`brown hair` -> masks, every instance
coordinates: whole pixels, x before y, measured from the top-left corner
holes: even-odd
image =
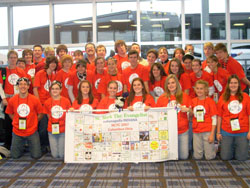
[[[218,58],[214,55],[212,55],[207,58],[207,62],[211,62],[212,61],[217,62],[217,67],[220,67],[221,65],[219,62]]]
[[[94,97],[92,91],[92,87],[91,83],[87,80],[82,80],[79,85],[78,92],[78,94],[76,98],[78,104],[81,104],[83,99],[82,93],[81,91],[81,87],[83,83],[87,83],[89,86],[89,91],[88,95],[89,99],[89,104],[92,104],[94,99]]]
[[[129,107],[130,105],[134,99],[135,95],[134,88],[133,90],[133,85],[135,81],[139,81],[142,85],[143,86],[142,90],[142,94],[143,102],[142,100],[143,104],[146,99],[147,91],[146,91],[144,83],[142,79],[138,77],[136,78],[134,78],[132,82],[129,95],[127,99],[127,103]]]
[[[147,51],[147,56],[151,53],[152,53],[156,56],[156,60],[158,58],[158,54],[157,50],[153,49],[151,49]]]
[[[174,74],[171,70],[171,66],[172,62],[177,62],[178,66],[179,69],[177,74],[177,78],[180,79],[181,75],[184,73],[184,69],[179,59],[178,58],[174,58],[170,61],[169,68],[169,74]]]
[[[155,83],[155,79],[153,73],[153,68],[156,67],[160,70],[160,75],[162,79],[163,76],[167,76],[167,75],[161,63],[154,63],[151,68],[150,71],[149,78],[150,76],[150,81],[153,85]]]
[[[8,60],[9,59],[11,54],[15,54],[17,57],[18,59],[18,53],[14,50],[10,50],[7,55]]]
[[[222,43],[220,43],[216,44],[216,46],[214,47],[214,51],[222,50],[224,52],[228,53],[226,45]]]
[[[123,45],[124,45],[127,50],[127,46],[124,40],[117,40],[115,43],[115,52],[118,53],[118,49],[117,51],[118,46]]]
[[[64,66],[64,64],[66,60],[70,60],[71,61],[71,65],[73,65],[73,60],[72,56],[68,55],[64,55],[62,58],[61,62],[62,64],[62,69]]]
[[[58,55],[61,50],[67,51],[65,52],[68,53],[68,49],[67,46],[62,44],[63,45],[59,45],[56,49],[56,54]]]
[[[32,58],[32,62],[33,60],[33,51],[30,49],[24,49],[22,53],[22,58],[25,58],[25,55],[30,54],[31,54]]]
[[[173,56],[174,58],[176,54],[178,50],[179,51],[183,54],[184,57],[185,53],[184,50],[181,48],[176,48],[174,51]]]
[[[45,68],[46,71],[48,69],[50,64],[54,62],[56,63],[56,66],[55,70],[57,70],[58,63],[58,59],[54,56],[50,56],[46,58],[46,63],[44,68]]]

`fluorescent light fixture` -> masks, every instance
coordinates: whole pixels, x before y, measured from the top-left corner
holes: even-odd
[[[250,17],[247,18],[250,19]]]
[[[191,24],[189,23],[184,24],[187,26],[188,26]]]
[[[110,21],[115,23],[124,22],[131,22],[131,20],[129,19],[122,19],[118,20],[119,19],[115,20],[110,20]]]
[[[92,27],[92,25],[82,25],[79,27],[86,28]]]
[[[246,24],[242,23],[236,23],[232,25],[236,26],[244,26]]]
[[[74,23],[79,24],[85,24],[92,23],[92,20],[88,20],[82,21],[84,20],[80,21],[73,21]]]
[[[169,21],[171,19],[167,18],[151,18],[150,21]]]
[[[208,26],[212,26],[212,23],[207,23],[204,25]]]
[[[110,25],[101,25],[103,26],[98,26],[98,28],[110,28],[112,26]]]
[[[137,27],[137,25],[131,25],[131,27]],[[142,26],[144,25],[139,25]]]
[[[152,27],[162,27],[162,24],[153,24]]]

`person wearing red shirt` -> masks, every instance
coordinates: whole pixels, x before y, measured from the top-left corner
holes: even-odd
[[[193,72],[192,67],[192,62],[194,58],[193,54],[192,56],[189,52],[187,53],[183,56],[182,62],[183,60],[183,66],[185,73],[189,74]]]
[[[86,55],[85,60],[87,63],[87,70],[89,70],[93,72],[94,72],[95,68],[95,64],[96,54],[95,56],[96,51],[94,43],[87,43],[85,46]]]
[[[137,51],[133,50],[130,50],[128,54],[128,56],[131,66],[126,68],[123,72],[122,74],[123,76],[124,92],[130,91],[131,84],[134,78],[141,77],[144,82],[145,88],[148,93],[149,93],[148,83],[149,77],[149,73],[147,67],[144,66],[138,63],[138,59],[139,55]]]
[[[7,55],[8,61],[8,66],[4,69],[6,69],[6,73],[5,80],[4,79],[3,81],[4,77],[0,76],[0,93],[2,100],[2,104],[4,108],[4,112],[6,108],[10,99],[16,94],[18,94],[18,87],[16,86],[17,80],[21,77],[26,77],[26,73],[21,69],[17,67],[18,54],[15,50],[10,50]],[[11,146],[12,130],[12,121],[6,113],[5,114],[4,126],[5,132],[5,139],[3,147],[9,150]],[[2,73],[0,70],[0,74],[2,75]]]
[[[191,82],[189,74],[185,73],[182,65],[179,59],[175,58],[174,58],[170,61],[169,70],[169,74],[173,74],[176,75],[179,81],[182,91],[189,95],[189,93],[191,86]]]
[[[181,64],[183,63],[183,58],[185,54],[184,50],[181,48],[177,48],[174,50],[173,57],[174,58],[176,58],[180,60]]]
[[[218,110],[217,138],[217,140],[221,142],[221,150],[220,155],[222,160],[230,160],[234,158],[237,160],[248,160],[248,148],[250,137],[250,100],[249,96],[245,93],[243,93],[241,89],[240,80],[237,75],[231,75],[228,80],[227,85],[225,91],[219,100],[217,108]]]
[[[201,80],[201,79],[207,81],[209,85],[209,91],[208,95],[211,96],[213,96],[214,90],[215,90],[213,84],[213,79],[212,75],[207,72],[202,70],[201,67],[202,69],[201,61],[198,59],[194,59],[192,62],[192,68],[193,72],[188,76],[190,76],[191,84],[192,87],[191,87],[189,96],[192,98],[195,98],[196,96],[195,91],[194,93],[194,88],[196,81]]]
[[[165,81],[167,76],[163,67],[162,64],[158,63],[154,63],[151,68],[149,75],[150,80],[149,81],[149,88],[150,94],[154,97],[155,101],[157,101],[158,97],[162,95],[164,92]]]
[[[72,65],[71,70],[72,72],[76,70],[76,65],[78,61],[79,60],[83,60],[83,52],[80,50],[76,50],[75,52],[74,50],[73,57],[74,57],[73,66]]]
[[[82,80],[79,85],[78,94],[76,100],[73,102],[72,107],[77,110],[91,112],[94,108],[95,110],[98,104],[98,100],[94,98],[92,91],[92,87],[91,83],[87,80]]]
[[[214,55],[214,47],[213,43],[209,42],[208,42],[204,44],[203,49],[204,54],[207,59],[208,57]],[[207,60],[205,59],[202,63],[202,69],[207,72],[210,73],[211,73],[211,69],[209,68],[207,64]]]
[[[98,88],[101,81],[105,76],[106,78],[107,72],[107,71],[108,70],[104,69],[105,63],[105,59],[102,57],[97,57],[95,61],[95,67],[93,81],[93,93],[94,97],[100,101],[101,97],[101,95],[102,94],[98,93]]]
[[[55,56],[55,51],[53,47],[49,46],[47,46],[44,50],[45,59],[44,57],[43,60],[44,61],[42,61],[37,64],[36,65],[35,69],[35,73],[39,72],[39,71],[44,69],[46,63],[45,62],[46,58],[50,56]]]
[[[116,109],[117,109],[115,105],[116,96],[118,89],[118,85],[116,81],[114,80],[113,80],[108,83],[107,91],[108,89],[108,96],[105,97],[101,99],[100,103],[98,104],[97,109],[109,109],[107,110],[112,111]],[[106,111],[104,112],[100,112],[103,113],[107,113]]]
[[[238,76],[241,82],[241,88],[244,92],[249,93],[249,90],[245,88],[250,87],[250,82],[247,78],[244,72],[244,70],[240,63],[229,55],[226,46],[222,43],[217,43],[215,47],[215,53],[220,62],[222,66],[222,68],[226,69],[229,73],[230,75],[235,74]]]
[[[25,60],[26,66],[25,65],[25,70],[26,74],[28,74],[32,79],[33,81],[35,74],[35,67],[36,67],[34,63],[33,62],[33,51],[29,49],[24,49],[26,50],[23,50],[22,54],[22,58],[26,59]]]
[[[213,82],[215,90],[213,96],[214,101],[217,103],[220,96],[221,96],[225,89],[227,82],[228,79],[230,75],[225,69],[221,68],[217,57],[213,55],[207,58],[207,62],[208,66],[212,72],[211,73],[213,80]]]
[[[217,119],[216,114],[217,116],[217,110],[216,103],[209,97],[207,97],[208,91],[208,82],[207,82],[203,80],[198,80],[195,84],[195,92],[197,96],[196,98],[192,99],[193,119],[192,130],[193,128],[193,148],[194,152],[193,155],[195,159],[202,159],[204,153],[206,160],[210,160],[215,158],[216,154],[215,149],[214,142]]]
[[[46,58],[46,62],[45,69],[38,72],[35,77],[33,89],[34,95],[38,98],[39,98],[41,103],[44,104],[45,101],[50,97],[49,90],[51,84],[55,79],[56,75],[55,74],[56,68],[57,70],[58,61],[56,57],[55,56],[51,56]],[[41,145],[42,152],[45,153],[47,152],[49,144],[47,129],[48,120],[47,116],[43,116],[43,117],[39,123],[38,131],[39,133]]]
[[[76,71],[71,72],[69,76],[68,85],[68,92],[71,102],[73,103],[78,94],[78,90],[80,81],[84,80],[88,80],[91,84],[92,86],[93,84],[93,80],[94,76],[92,71],[86,70],[87,68],[87,64],[85,60],[79,60],[77,63],[76,67]]]
[[[98,94],[99,92],[101,94],[101,98],[103,98],[108,95],[107,87],[109,82],[113,80],[117,82],[118,85],[117,96],[121,96],[123,91],[123,85],[122,74],[118,72],[117,66],[117,62],[115,58],[110,57],[107,62],[107,73],[101,80],[98,86]]]
[[[41,150],[39,138],[39,135],[37,131],[38,127],[38,121],[42,118],[43,114],[42,106],[38,98],[28,93],[29,83],[29,79],[24,77],[18,79],[17,84],[19,89],[19,93],[9,100],[9,103],[7,107],[6,112],[10,117],[13,121],[12,120],[13,129],[13,133],[11,151],[11,157],[15,159],[19,158],[23,155],[25,142],[28,141],[29,148],[31,155],[31,157],[36,159],[41,157]]]
[[[124,40],[117,40],[115,43],[115,52],[118,53],[114,56],[112,57],[115,58],[117,60],[117,64],[118,72],[121,73],[122,73],[123,70],[130,66],[130,63],[128,59],[127,50],[127,46]]]
[[[179,159],[184,160],[188,158],[189,150],[189,136],[188,132],[189,126],[188,113],[192,112],[191,108],[191,101],[189,97],[186,93],[182,92],[178,79],[174,74],[170,74],[167,78],[165,82],[165,92],[159,98],[157,102],[157,107],[175,107],[177,110],[178,116],[177,114],[178,124],[178,153]]]
[[[70,100],[60,95],[62,91],[62,84],[61,82],[54,80],[51,85],[50,90],[51,97],[45,101],[44,108],[43,107],[44,114],[47,114],[48,118],[48,133],[51,152],[52,157],[57,158],[63,159],[64,157],[65,132],[65,122],[66,112],[63,112],[63,110],[68,110],[71,106]]]
[[[138,109],[143,109],[146,111],[150,109],[151,107],[155,107],[155,103],[154,99],[151,95],[147,93],[144,83],[144,81],[140,78],[135,78],[132,83],[131,86],[130,92],[125,104],[124,108],[128,108],[127,109],[132,111]]]
[[[62,89],[61,96],[65,97],[69,99],[70,99],[68,93],[68,82],[71,68],[73,64],[73,60],[71,56],[69,55],[64,55],[62,59],[62,68],[56,75],[55,81],[56,80],[62,83]]]
[[[168,51],[165,47],[161,47],[161,49],[160,47],[158,51],[160,62],[163,66],[165,70],[165,71],[168,75],[169,70],[169,66],[170,62],[168,58]]]
[[[33,62],[36,66],[40,64],[44,64],[42,65],[46,64],[43,62],[45,62],[45,58],[42,57],[43,49],[43,47],[41,45],[37,44],[38,45],[34,45],[33,48]],[[37,72],[39,71],[38,69]]]
[[[147,59],[149,72],[152,66],[156,61],[156,60],[158,57],[158,53],[155,49],[151,49],[147,51]]]

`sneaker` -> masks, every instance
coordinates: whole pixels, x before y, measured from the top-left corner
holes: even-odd
[[[6,148],[2,146],[0,146],[0,154],[2,157],[9,158],[10,156],[10,151]]]

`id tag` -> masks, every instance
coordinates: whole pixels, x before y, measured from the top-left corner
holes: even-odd
[[[198,110],[196,110],[196,116],[197,122],[204,122],[204,110],[202,109]]]
[[[52,126],[52,134],[59,134],[60,133],[59,130],[59,123],[53,123]]]
[[[26,128],[26,119],[24,118],[19,118],[19,129],[21,130],[25,130]]]
[[[14,94],[19,94],[19,91],[18,86],[14,85]]]
[[[213,99],[217,104],[218,100],[218,93],[214,93],[213,95]]]
[[[240,130],[240,126],[238,118],[234,118],[236,119],[231,119],[230,122],[232,131],[236,131]]]

